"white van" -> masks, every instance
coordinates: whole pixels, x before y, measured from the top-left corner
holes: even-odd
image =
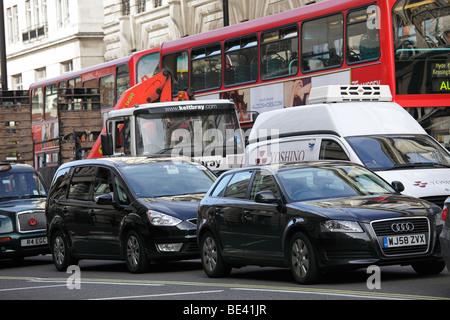
[[[401,106],[393,102],[388,86],[329,86],[312,88],[310,95],[310,105],[265,112],[258,116],[250,133],[243,164],[248,165],[314,160],[346,160],[365,165],[389,182],[400,181],[404,186],[403,194],[423,198],[442,206],[446,197],[450,196],[450,153],[439,143],[425,132],[416,120]]]

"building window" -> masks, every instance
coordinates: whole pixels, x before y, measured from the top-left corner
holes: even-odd
[[[22,74],[12,75],[12,86],[13,90],[23,90],[22,78]]]
[[[130,0],[122,0],[121,3],[121,7],[122,15],[125,16],[130,15]]]
[[[9,44],[15,43],[19,42],[19,27],[18,10],[17,5],[14,6],[10,8],[7,8],[7,16],[8,36],[8,40]]]
[[[40,68],[35,70],[36,80],[37,81],[38,81],[42,80],[46,78],[46,68],[44,67],[45,68]]]
[[[154,0],[154,7],[156,8],[162,6],[162,0]]]
[[[137,4],[137,13],[141,13],[146,11],[146,0],[136,0]]]
[[[61,70],[63,74],[66,73],[73,71],[73,62],[71,59],[70,61],[66,61],[61,63]]]
[[[65,27],[69,25],[70,25],[70,15],[69,0],[57,0],[56,2],[57,16],[57,23],[58,27]]]

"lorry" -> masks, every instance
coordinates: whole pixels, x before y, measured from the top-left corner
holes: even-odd
[[[450,195],[450,154],[440,143],[430,136],[404,108],[392,101],[392,97],[388,86],[332,86],[311,88],[310,105],[265,112],[258,116],[250,133],[245,153],[244,165],[269,164],[313,160],[344,160],[361,164],[372,170],[391,184],[394,180],[397,189],[405,194],[428,200],[442,207],[446,198]]]

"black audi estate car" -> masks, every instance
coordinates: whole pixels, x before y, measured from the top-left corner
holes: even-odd
[[[47,235],[56,268],[61,271],[65,271],[69,265],[75,264],[81,259],[104,259],[125,260],[130,272],[135,273],[146,271],[151,261],[166,260],[181,260],[199,258],[199,251],[196,239],[196,219],[199,202],[216,179],[215,175],[205,167],[182,158],[118,157],[76,161],[62,165],[54,175],[45,211],[47,222]]]
[[[233,170],[225,173],[216,181],[200,204],[197,220],[197,235],[200,247],[203,269],[209,277],[219,277],[228,275],[232,268],[249,265],[289,267],[298,283],[307,284],[319,281],[322,271],[340,268],[360,268],[372,265],[411,265],[419,274],[432,274],[441,272],[445,266],[441,255],[438,237],[442,229],[442,209],[429,202],[400,194],[401,183],[395,183],[396,189],[364,167],[346,162],[306,162],[294,164],[254,167]]]

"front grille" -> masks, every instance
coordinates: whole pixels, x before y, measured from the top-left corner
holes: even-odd
[[[394,219],[375,221],[371,223],[372,228],[376,235],[382,252],[387,256],[394,256],[426,253],[429,247],[430,241],[430,230],[428,218],[401,218],[399,219]],[[418,235],[423,234],[426,240],[426,244],[422,245],[407,245],[396,247],[384,247],[384,238],[391,236],[414,235]],[[402,224],[400,223],[411,224],[414,226],[413,230],[407,231],[394,232],[392,229],[392,224]]]
[[[23,233],[39,231],[42,231],[46,229],[46,219],[44,211],[28,211],[26,212],[22,212],[17,214],[17,221],[18,231]]]

